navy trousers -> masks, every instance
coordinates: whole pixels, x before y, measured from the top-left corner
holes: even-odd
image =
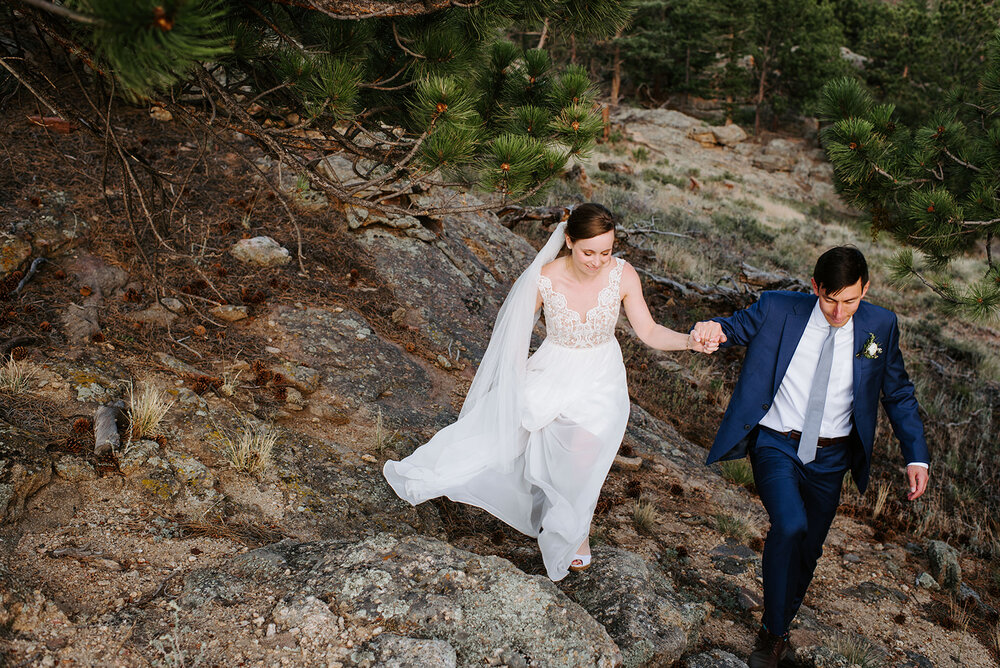
[[[782,635],[786,632],[802,601],[822,551],[822,547],[838,507],[843,478],[850,465],[850,447],[847,443],[819,448],[815,460],[804,466],[796,455],[797,441],[760,427],[756,443],[749,451],[756,486],[771,523],[765,542],[762,561],[764,597],[763,625],[772,633]]]

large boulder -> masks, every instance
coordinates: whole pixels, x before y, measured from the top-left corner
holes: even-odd
[[[383,339],[360,313],[351,310],[288,306],[282,305],[274,309],[267,320],[281,335],[280,343],[284,351],[292,355],[297,362],[320,372],[320,380],[311,380],[312,387],[322,386],[336,395],[335,399],[349,409],[376,402],[395,418],[414,418],[420,420],[420,411],[427,408],[412,400],[413,396],[429,396],[432,385],[426,371],[397,345]]]
[[[717,143],[726,146],[734,145],[744,141],[748,138],[747,134],[740,126],[733,124],[711,127],[711,131]]]
[[[453,360],[470,359],[478,362],[485,350],[496,314],[511,284],[535,255],[535,250],[521,237],[498,224],[494,214],[486,211],[427,220],[428,230],[435,230],[428,242],[383,225],[362,227],[356,238],[360,246],[369,253],[376,271],[406,310],[398,315],[399,321],[415,329],[437,350],[450,352]],[[477,205],[472,196],[461,195],[465,201],[454,201],[455,194],[436,190],[414,198],[418,205],[427,208],[461,204]]]
[[[334,642],[339,616],[349,617],[359,623],[377,623],[382,627],[405,630],[410,639],[424,639],[421,644],[394,637],[378,641],[358,652],[363,657],[419,655],[422,662],[398,665],[428,665],[429,655],[441,656],[442,665],[449,665],[449,647],[455,651],[458,665],[529,665],[579,667],[621,665],[621,654],[603,627],[544,576],[528,576],[500,557],[478,555],[455,548],[446,543],[421,536],[398,537],[384,533],[359,542],[329,541],[298,543],[284,541],[237,556],[212,575],[199,570],[196,583],[185,584],[185,591],[205,592],[199,600],[227,603],[215,590],[230,592],[232,582],[245,581],[244,600],[264,584],[279,597],[271,612],[277,636],[293,631],[319,642]],[[211,608],[201,608],[204,617],[211,616]]]
[[[594,548],[593,566],[567,581],[563,586],[566,592],[604,626],[620,648],[626,667],[670,665],[698,641],[701,627],[712,607],[706,603],[685,601],[673,591],[672,584],[655,565],[647,563],[641,556],[625,550],[609,547]]]

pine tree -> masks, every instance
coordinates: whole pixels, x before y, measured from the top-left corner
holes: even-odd
[[[900,122],[893,104],[877,104],[858,81],[846,78],[832,81],[823,88],[822,119],[830,124],[820,132],[824,147],[835,169],[835,184],[846,201],[867,214],[874,237],[885,231],[906,247],[893,262],[893,279],[900,283],[916,278],[941,297],[946,308],[978,318],[995,317],[1000,309],[1000,269],[992,256],[992,243],[1000,231],[1000,30],[990,46],[978,88],[956,88],[944,95],[928,120],[913,131]],[[979,279],[964,282],[948,271],[950,262],[965,256],[986,257]]]
[[[1,12],[0,45],[9,44],[9,54],[39,60],[44,53],[61,48],[74,63],[82,63],[93,79],[126,101],[165,105],[209,124],[219,112],[228,116],[228,124],[250,137],[317,187],[340,200],[364,204],[389,212],[403,213],[407,194],[444,181],[483,185],[509,199],[531,195],[562,169],[569,156],[586,153],[602,128],[592,84],[580,68],[556,69],[545,51],[521,49],[503,39],[502,30],[512,23],[549,19],[582,36],[611,34],[628,20],[628,11],[620,2],[563,0],[401,1],[302,0],[292,3],[263,0],[16,0]],[[75,104],[13,57],[0,64],[51,109],[101,133],[101,104],[88,109]],[[336,148],[352,161],[359,179],[341,182],[312,168],[316,155]],[[275,127],[274,120],[298,118],[294,127]]]

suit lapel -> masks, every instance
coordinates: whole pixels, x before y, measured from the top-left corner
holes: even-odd
[[[781,335],[781,339],[778,350],[776,367],[772,390],[772,397],[776,394],[800,339],[808,322],[811,312],[815,305],[815,298],[807,301],[803,300],[793,308],[792,312],[786,315]]]
[[[852,388],[855,401],[854,406],[858,406],[857,399],[862,388],[859,382],[862,359],[857,353],[862,347],[869,334],[869,329],[866,316],[866,304],[862,301],[858,309],[852,318],[854,330],[853,336],[854,340],[852,367],[853,373]]]

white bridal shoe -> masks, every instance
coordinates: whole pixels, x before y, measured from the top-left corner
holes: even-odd
[[[592,555],[590,554],[583,555],[579,554],[575,554],[568,569],[573,572],[582,572],[590,567],[592,559]]]

